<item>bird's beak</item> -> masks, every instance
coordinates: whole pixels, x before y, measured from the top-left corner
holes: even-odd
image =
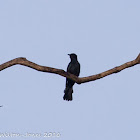
[[[68,54],[69,56],[71,55],[69,54]]]

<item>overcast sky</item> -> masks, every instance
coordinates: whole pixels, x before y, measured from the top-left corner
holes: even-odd
[[[0,64],[18,57],[26,57],[27,59],[40,65],[53,67],[66,70],[67,66],[70,61],[68,53],[76,53],[81,66],[81,70],[80,77],[88,76],[96,74],[135,59],[140,52],[140,1],[138,0],[59,0],[0,0]],[[63,100],[65,84],[65,78],[54,74],[39,72],[27,67],[16,65],[0,72],[0,105],[4,105],[0,109],[0,140],[11,140],[10,134],[18,134],[17,138],[13,137],[12,139],[17,139],[21,140],[25,139],[30,140],[32,139],[39,140],[51,139],[68,140],[140,140],[140,90],[139,86],[140,80],[140,66],[138,65],[124,70],[119,73],[111,75],[99,80],[79,85],[75,84],[74,86],[73,101],[69,102]],[[39,134],[35,136],[28,134]],[[52,137],[51,133],[56,133]]]

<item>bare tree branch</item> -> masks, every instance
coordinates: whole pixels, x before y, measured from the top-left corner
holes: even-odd
[[[140,52],[139,54],[135,60],[131,61],[128,62],[119,66],[113,68],[104,72],[94,75],[86,77],[78,78],[78,77],[74,75],[64,71],[65,70],[50,67],[42,66],[41,66],[26,59],[27,58],[20,57],[7,62],[0,65],[0,71],[4,70],[5,69],[14,65],[18,65],[17,64],[26,66],[34,69],[38,71],[52,73],[61,75],[61,76],[69,78],[76,82],[78,84],[79,84],[92,81],[99,79],[112,74],[115,73],[117,73],[124,69],[131,67],[135,65],[140,64]]]

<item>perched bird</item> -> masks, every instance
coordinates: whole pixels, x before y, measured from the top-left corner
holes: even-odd
[[[67,54],[70,56],[71,62],[68,64],[67,71],[68,72],[77,76],[79,76],[80,70],[80,65],[77,59],[77,55],[73,53],[71,54]],[[74,81],[68,78],[66,78],[66,87],[64,91],[65,95],[64,93],[63,99],[66,100],[71,101],[72,100],[73,86],[75,83]]]

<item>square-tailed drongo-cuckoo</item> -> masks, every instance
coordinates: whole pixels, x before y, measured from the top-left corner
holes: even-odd
[[[80,70],[80,65],[77,59],[77,55],[73,53],[71,54],[67,54],[70,56],[71,62],[68,64],[67,71],[68,72],[77,76],[79,76]],[[69,101],[71,101],[72,100],[73,86],[75,83],[74,81],[68,78],[66,78],[66,87],[64,91],[65,95],[64,93],[63,99]]]

